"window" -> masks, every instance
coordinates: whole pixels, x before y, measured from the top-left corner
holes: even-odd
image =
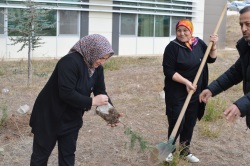
[[[55,36],[56,34],[56,25],[55,27],[56,19],[56,11],[52,10],[47,13],[43,15],[42,13],[37,19],[36,25],[35,29],[40,26],[39,30],[37,30],[34,32],[38,34],[36,35],[45,36]],[[18,9],[12,8],[14,9],[8,9],[8,31],[9,29],[8,35],[11,36],[20,36],[23,34],[20,32],[16,30],[18,29],[24,29],[22,28],[26,25],[24,21],[27,21],[28,18],[23,17],[25,12],[24,9]],[[41,31],[40,29],[41,27],[43,27]],[[34,12],[33,14],[35,14]]]
[[[172,17],[171,26],[171,35],[174,36],[176,35],[176,24],[177,24],[179,20],[184,19],[188,19],[192,21],[192,19],[188,17]]]
[[[76,7],[80,7],[80,5],[78,4],[69,4],[72,2],[82,2],[79,0],[57,0],[59,1],[63,1],[68,3],[58,3],[58,6],[67,6]]]
[[[156,0],[157,2],[161,2],[170,3],[173,1],[169,0]]]
[[[121,35],[136,35],[136,15],[134,14],[121,14]]]
[[[176,24],[177,24],[179,20],[184,19],[183,17],[172,17],[171,26],[171,35],[174,36],[176,35]]]
[[[79,34],[79,15],[77,11],[59,11],[60,22],[59,25],[60,26],[59,29],[59,34]]]
[[[138,36],[145,37],[151,37],[153,36],[154,26],[154,16],[152,15],[139,15],[138,18]]]
[[[4,13],[3,15],[4,9],[2,8],[0,8],[0,34],[4,34]]]
[[[170,32],[170,26],[169,28],[170,22],[170,17],[168,16],[155,16],[155,37],[168,37]]]
[[[44,16],[42,16],[38,19],[43,20],[47,20],[42,24],[47,28],[44,28],[40,33],[39,31],[39,35],[44,36],[56,36],[56,27],[57,29],[56,24],[57,17],[56,14],[57,16],[57,11],[55,10],[51,10]]]
[[[17,29],[21,29],[22,27],[21,23],[20,25],[18,19],[14,19],[16,18],[20,18],[23,14],[23,10],[22,9],[18,9],[12,8],[13,9],[8,9],[8,35],[11,36],[18,36],[22,35],[17,31],[15,29],[19,28]]]
[[[120,27],[120,34],[123,35],[128,35],[146,37],[154,37],[152,36],[159,37],[168,37],[170,34],[170,16],[158,15],[155,16],[151,15],[145,15],[127,14],[123,14],[122,12],[121,16]],[[136,28],[137,26],[137,17],[138,19],[138,28]]]

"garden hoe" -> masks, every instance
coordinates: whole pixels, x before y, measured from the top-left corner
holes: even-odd
[[[191,91],[189,91],[188,95],[185,101],[181,111],[174,128],[171,134],[167,143],[161,142],[158,144],[156,146],[152,151],[150,158],[151,161],[154,162],[161,161],[165,161],[169,154],[173,152],[175,148],[174,141],[175,138],[181,122],[186,111],[186,109],[191,98],[194,92],[192,89]],[[212,42],[209,42],[208,46],[205,53],[204,58],[203,58],[200,66],[193,82],[194,87],[197,83],[203,69],[208,56],[210,51],[213,44]],[[217,34],[219,28],[226,11],[227,11],[227,4],[226,4],[221,14],[218,22],[213,34]]]

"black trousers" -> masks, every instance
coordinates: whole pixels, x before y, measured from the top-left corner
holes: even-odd
[[[50,145],[52,144],[54,146],[43,146],[39,145],[38,140],[39,138],[36,137],[36,135],[34,135],[33,146],[33,151],[31,157],[30,166],[47,166],[48,161],[49,157],[55,146],[57,141],[58,147],[58,165],[61,166],[74,166],[75,160],[75,156],[76,146],[79,130],[77,130],[67,134],[59,136],[53,139],[53,138],[49,141],[53,141],[47,144]]]
[[[199,103],[198,101],[196,102],[189,103],[184,116],[174,139],[174,144],[179,136],[180,136],[179,142],[180,140],[180,144],[189,154],[189,148],[191,141],[193,133],[194,128],[196,124],[198,112],[199,110]],[[169,138],[174,128],[180,113],[183,106],[183,104],[177,104],[169,107],[166,109],[169,109],[167,114],[169,126],[168,131],[168,138]]]

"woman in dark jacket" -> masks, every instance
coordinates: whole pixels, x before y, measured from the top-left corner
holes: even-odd
[[[33,149],[30,166],[47,166],[48,159],[57,142],[58,146],[59,166],[74,166],[76,145],[79,129],[81,128],[83,123],[82,118],[84,112],[90,110],[92,106],[98,106],[105,105],[111,102],[106,92],[104,80],[103,63],[114,53],[110,44],[106,38],[97,34],[93,34],[84,37],[77,42],[71,49],[68,54],[59,60],[50,78],[36,99],[30,119],[30,125],[34,134]],[[91,93],[93,93],[95,97],[90,97]],[[116,126],[116,124],[111,124],[111,126]]]
[[[186,110],[186,112],[183,118],[178,131],[174,140],[174,144],[180,134],[180,144],[183,148],[181,155],[185,156],[186,159],[191,162],[199,162],[198,158],[191,154],[189,148],[192,137],[194,127],[196,123],[197,118],[202,118],[204,111],[204,105],[205,104],[201,105],[198,98],[199,93],[204,89],[205,89],[208,83],[208,68],[206,63],[205,66],[198,82],[197,85],[192,85],[202,60],[207,48],[207,46],[202,40],[197,37],[192,37],[193,30],[193,26],[191,21],[185,19],[179,21],[176,26],[176,39],[172,41],[166,46],[163,59],[163,69],[165,77],[165,85],[164,89],[165,93],[166,113],[168,120],[169,125],[168,132],[168,138],[169,138],[178,118],[185,101],[190,90],[194,90],[195,91]],[[207,63],[213,63],[216,58],[216,43],[218,39],[217,35],[212,35],[209,40],[213,42],[213,45],[207,60]],[[172,160],[172,153],[166,158],[167,162]]]

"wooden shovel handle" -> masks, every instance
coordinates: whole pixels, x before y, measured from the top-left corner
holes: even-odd
[[[181,122],[185,113],[190,100],[194,92],[192,89],[191,92],[190,90],[183,106],[181,111],[174,128],[170,136],[170,138],[174,138],[175,137],[178,130]],[[197,73],[193,82],[194,87],[197,83],[203,69],[205,64],[210,51],[213,44],[213,42],[209,42],[209,43],[204,56],[201,63]],[[223,18],[227,10],[227,4],[226,4],[221,14],[217,24],[216,26],[213,34],[217,34],[219,28],[221,24]]]

